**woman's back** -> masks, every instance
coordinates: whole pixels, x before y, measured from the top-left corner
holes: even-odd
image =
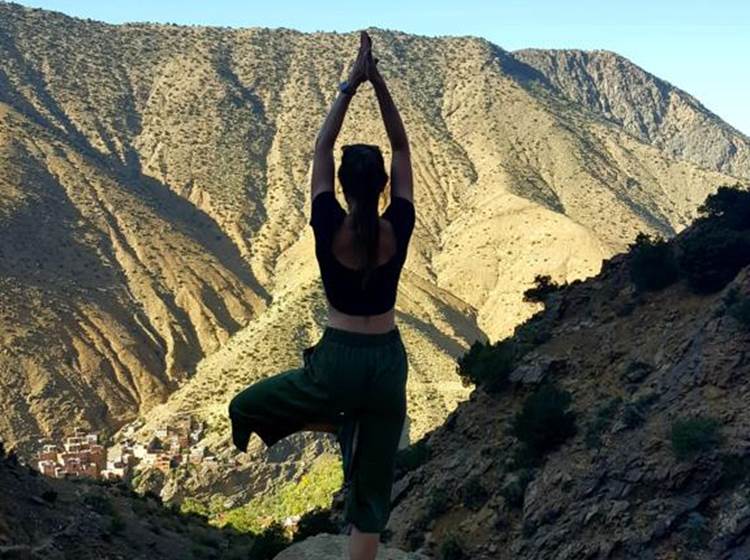
[[[315,234],[315,249],[323,284],[329,303],[329,325],[359,332],[383,332],[393,327],[394,308],[400,274],[407,255],[409,241],[413,230],[415,217],[413,204],[409,200],[395,196],[379,221],[380,237],[375,265],[366,279],[363,264],[364,259],[361,248],[357,246],[356,237],[346,223],[347,215],[338,202],[333,191],[325,191],[318,194],[313,201],[310,224]]]
[[[331,250],[335,259],[344,267],[355,270],[364,270],[366,262],[365,256],[362,251],[353,228],[352,219],[347,215],[338,230],[334,233]],[[379,232],[375,263],[377,268],[385,265],[396,256],[397,248],[395,230],[389,221],[381,217],[378,224]]]

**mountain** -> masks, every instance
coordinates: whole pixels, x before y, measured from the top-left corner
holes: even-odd
[[[0,437],[28,454],[42,436],[58,437],[76,423],[111,434],[135,421],[142,440],[176,413],[191,412],[207,425],[206,440],[225,468],[183,484],[206,497],[217,490],[243,498],[267,484],[270,475],[295,472],[327,442],[303,437],[269,453],[256,447],[240,458],[230,447],[225,407],[234,392],[254,380],[299,365],[301,350],[319,337],[325,316],[309,221],[309,169],[314,138],[356,48],[356,34],[144,24],[111,25],[0,2],[0,346]],[[413,149],[417,222],[398,298],[397,315],[410,358],[409,407],[412,440],[435,428],[470,392],[455,376],[455,361],[476,340],[503,338],[539,307],[520,298],[539,273],[563,282],[597,274],[604,259],[625,248],[640,231],[670,237],[688,225],[708,193],[749,176],[748,140],[681,92],[628,64],[573,65],[571,85],[528,52],[512,53],[477,37],[430,38],[372,28],[375,48],[407,127]],[[340,142],[366,141],[388,147],[373,94],[364,85],[351,105]],[[638,71],[651,82],[633,87],[632,100],[653,86],[675,103],[624,102],[604,85],[620,91]],[[713,137],[723,157],[699,159]],[[630,121],[648,123],[648,133],[634,129]],[[607,99],[606,111],[588,98]],[[572,60],[583,55],[550,53]]]
[[[631,134],[674,158],[693,162],[704,168],[714,169],[747,179],[750,159],[747,137],[722,121],[704,107],[697,99],[638,67],[624,57],[608,51],[553,50],[525,49],[513,52],[513,56],[538,72],[539,81],[552,90],[620,125]]]

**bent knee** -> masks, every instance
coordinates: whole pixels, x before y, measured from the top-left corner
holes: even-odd
[[[240,393],[231,399],[228,406],[228,411],[230,418],[235,417],[239,415],[246,415],[248,411],[248,406],[247,399],[242,399]]]

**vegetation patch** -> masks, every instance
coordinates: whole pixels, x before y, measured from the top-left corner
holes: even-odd
[[[435,488],[429,498],[427,506],[427,516],[429,520],[434,519],[447,511],[450,507],[450,495],[442,488]]]
[[[486,503],[490,496],[489,492],[483,486],[478,476],[473,476],[467,480],[465,484],[461,488],[461,497],[463,505],[467,508],[473,511],[478,511]]]
[[[275,522],[256,536],[252,547],[250,551],[250,560],[270,560],[290,545],[290,540],[284,527],[279,522]]]
[[[729,291],[724,302],[727,308],[728,314],[740,323],[744,329],[750,330],[750,297],[738,294],[740,293],[736,288]]]
[[[395,469],[398,476],[402,476],[407,472],[413,471],[427,462],[431,455],[431,449],[424,438],[397,452],[395,460]]]
[[[463,560],[469,557],[468,556],[465,551],[464,546],[458,537],[454,534],[450,534],[441,544],[439,552],[439,556],[440,560]]]
[[[295,542],[303,540],[309,537],[323,533],[336,534],[339,530],[339,526],[332,520],[330,510],[324,508],[316,507],[315,509],[302,515],[297,525],[293,538]]]
[[[616,397],[611,399],[606,403],[598,408],[593,420],[588,424],[584,439],[586,446],[590,449],[599,448],[601,445],[601,436],[605,431],[609,429],[613,422],[616,414],[619,409],[622,402],[622,398]]]
[[[546,454],[556,449],[569,438],[576,434],[576,417],[573,411],[568,410],[571,400],[571,394],[552,385],[544,385],[525,400],[522,410],[514,418],[511,430],[512,434],[521,442],[522,446],[518,452],[516,464],[520,467],[538,464]]]
[[[652,404],[658,399],[658,394],[650,394],[645,396],[640,397],[634,401],[624,405],[622,415],[623,425],[628,429],[633,429],[642,425],[645,421],[647,413]]]
[[[722,289],[732,280],[742,268],[750,263],[750,240],[746,233],[718,227],[717,223],[711,223],[704,230],[687,238],[682,245],[682,253],[680,257],[680,265],[684,272],[690,287],[694,292],[701,294],[713,293]]]
[[[676,282],[679,278],[679,268],[671,244],[659,238],[653,238],[643,233],[639,233],[634,243],[629,246],[630,254],[629,267],[630,277],[637,290],[641,292],[660,290]]]
[[[549,296],[560,291],[565,286],[556,283],[552,281],[551,276],[547,275],[537,275],[534,280],[534,286],[523,292],[523,300],[527,302],[544,303]]]
[[[721,465],[721,472],[719,480],[719,488],[726,490],[730,490],[736,487],[747,479],[750,472],[750,457],[737,454],[724,454],[720,457]]]
[[[313,466],[310,471],[302,476],[299,481],[285,485],[275,492],[255,498],[246,505],[216,514],[212,522],[221,527],[229,525],[240,531],[261,534],[264,530],[287,517],[301,515],[316,508],[329,507],[333,493],[341,487],[343,480],[341,465],[339,458],[323,455]]]
[[[679,461],[690,459],[703,452],[708,451],[720,445],[722,438],[720,431],[720,423],[715,418],[701,417],[676,420],[672,425],[671,434],[672,450]]]
[[[489,392],[500,392],[507,384],[509,375],[516,363],[516,346],[510,338],[494,343],[484,343],[476,340],[467,352],[458,359],[457,372],[465,386],[472,384],[482,387]]]
[[[718,221],[724,228],[741,231],[750,229],[750,192],[744,189],[738,184],[732,187],[728,186],[719,187],[716,192],[708,196],[705,202],[697,210],[703,221],[712,219]]]
[[[506,504],[513,509],[518,509],[522,508],[524,501],[526,488],[533,479],[533,470],[524,468],[517,471],[513,479],[500,490],[500,494],[504,497]]]
[[[722,186],[701,205],[698,210],[700,217],[697,221],[697,231],[686,240],[682,248],[683,252],[679,260],[681,266],[693,291],[700,293],[711,293],[721,289],[734,278],[739,271],[750,263],[750,193],[737,185],[733,187]]]
[[[694,549],[700,549],[705,548],[711,535],[706,518],[698,512],[694,511],[689,514],[687,519],[681,527],[685,536],[689,548]]]
[[[102,515],[112,516],[115,515],[115,510],[110,497],[96,494],[90,494],[83,497],[83,503],[90,507],[94,511]]]

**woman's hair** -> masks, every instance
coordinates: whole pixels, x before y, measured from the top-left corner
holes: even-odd
[[[377,252],[379,244],[379,225],[378,202],[388,180],[383,157],[378,146],[362,144],[343,145],[341,162],[338,171],[338,177],[343,189],[344,195],[353,202],[352,219],[355,238],[356,242],[365,254],[365,263],[362,287],[363,289],[377,263]]]

